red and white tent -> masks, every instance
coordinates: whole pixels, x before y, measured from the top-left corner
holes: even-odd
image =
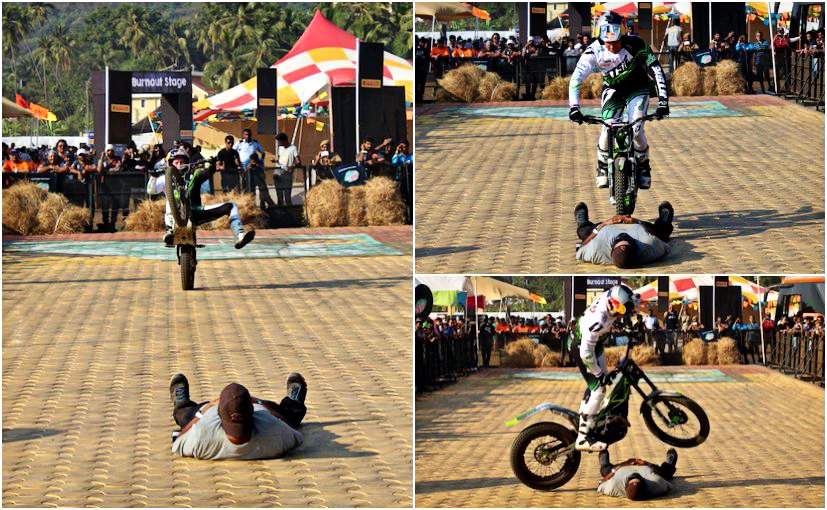
[[[271,67],[277,67],[277,105],[282,106],[292,106],[306,103],[330,86],[354,85],[356,80],[357,38],[330,22],[317,10],[312,20],[291,50]],[[257,98],[257,81],[255,77],[236,86],[194,103],[194,109],[214,112],[251,110],[256,108]],[[407,102],[413,101],[413,67],[408,61],[385,51],[384,56],[384,84],[390,86],[405,86]],[[196,117],[205,118],[204,111]]]
[[[700,286],[714,286],[714,277],[710,275],[671,275],[669,281],[669,300],[683,300],[690,302],[698,299]],[[730,285],[741,287],[742,295],[754,304],[763,299],[766,289],[740,276],[730,275],[729,280]],[[658,296],[658,287],[656,280],[636,290],[642,302],[655,301]]]

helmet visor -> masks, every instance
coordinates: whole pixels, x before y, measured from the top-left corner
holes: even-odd
[[[625,305],[616,299],[610,296],[609,301],[611,312],[617,315],[626,315],[626,309]]]
[[[599,35],[601,40],[608,42],[613,42],[619,40],[621,33],[621,25],[619,24],[607,23],[600,26],[600,31]]]

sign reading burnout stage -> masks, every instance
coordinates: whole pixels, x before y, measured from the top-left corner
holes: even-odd
[[[131,81],[132,93],[160,93],[164,94],[177,93],[181,93],[191,91],[192,86],[190,73],[178,72],[132,72]]]

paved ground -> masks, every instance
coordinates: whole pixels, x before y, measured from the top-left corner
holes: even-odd
[[[559,101],[483,105],[430,105],[417,108],[416,264],[418,272],[493,273],[605,272],[607,268],[576,262],[573,208],[579,200],[588,203],[593,220],[601,221],[613,214],[606,191],[594,188],[595,145],[599,130],[596,126],[576,126],[567,120],[568,107]],[[698,273],[725,272],[756,273],[822,273],[824,265],[824,114],[768,95],[676,99],[672,100],[673,118],[647,124],[646,131],[650,142],[654,184],[651,190],[641,192],[636,217],[654,219],[660,201],[671,200],[677,215],[671,256],[644,271]]]
[[[557,381],[514,378],[515,370],[493,369],[483,374],[471,376],[450,387],[416,399],[416,505],[427,507],[605,507],[620,506],[679,507],[824,507],[824,389],[760,367],[718,368],[732,377],[730,382],[679,382],[657,383],[661,388],[679,391],[701,403],[710,418],[711,432],[707,441],[695,449],[680,449],[674,493],[663,499],[645,503],[597,495],[596,489],[599,478],[598,455],[584,455],[577,475],[566,485],[553,492],[535,491],[521,484],[512,473],[508,458],[510,446],[517,433],[528,425],[552,415],[546,413],[532,417],[511,429],[504,422],[542,402],[553,402],[576,409],[583,392],[583,381]],[[661,462],[668,447],[649,433],[637,411],[641,399],[635,395],[630,402],[630,435],[609,450],[614,461],[635,457]]]
[[[410,307],[410,255],[388,255],[219,260],[200,261],[194,292],[181,292],[178,268],[174,263],[123,256],[72,256],[6,251],[3,262],[3,506],[211,507],[218,506],[335,506],[411,506],[412,474]],[[216,398],[226,383],[237,380],[261,397],[277,399],[282,397],[287,373],[300,370],[309,381],[308,412],[303,429],[307,443],[285,459],[250,462],[212,462],[174,457],[170,452],[170,435],[174,427],[168,393],[169,376],[179,370],[189,376],[194,399]],[[410,252],[410,228],[363,230],[403,251]],[[140,239],[147,236],[122,234],[91,239]],[[261,233],[261,240],[284,235],[280,232]],[[220,240],[224,233],[203,240]]]

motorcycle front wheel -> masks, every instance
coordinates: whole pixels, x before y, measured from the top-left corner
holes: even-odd
[[[613,194],[615,201],[616,214],[623,215],[630,215],[634,213],[636,202],[636,193],[628,189],[629,187],[629,173],[634,170],[632,165],[629,159],[624,159],[620,165],[617,159],[613,166]]]
[[[511,447],[510,457],[512,469],[517,478],[526,485],[536,490],[551,491],[564,485],[575,475],[579,467],[581,453],[573,448],[577,433],[562,425],[552,422],[543,422],[529,426],[518,434]]]
[[[189,208],[186,198],[181,196],[186,192],[179,184],[180,176],[179,170],[172,166],[168,166],[165,170],[166,197],[176,226],[187,226],[189,219]]]
[[[641,413],[648,429],[660,440],[670,445],[685,448],[698,446],[706,440],[710,431],[710,426],[708,418],[701,406],[686,396],[658,395],[650,400],[643,402],[641,406]]]

